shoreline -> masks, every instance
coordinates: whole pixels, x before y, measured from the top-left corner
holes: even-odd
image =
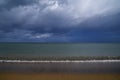
[[[0,60],[0,71],[4,73],[5,72],[11,72],[26,73],[91,73],[89,74],[94,73],[119,73],[120,75],[120,60],[85,60],[87,61],[81,60],[72,61],[68,60],[64,61],[65,60],[60,61],[52,60],[53,61],[48,60],[44,61],[44,60],[39,61],[31,60],[32,61],[24,60]]]
[[[105,63],[110,62],[108,63],[115,62],[120,62],[120,60],[72,60],[74,61],[70,60],[0,60],[0,63]]]

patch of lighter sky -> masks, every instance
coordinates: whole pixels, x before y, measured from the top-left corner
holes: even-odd
[[[43,33],[45,34],[41,34],[29,35],[29,38],[35,39],[48,38],[52,36],[52,33]]]

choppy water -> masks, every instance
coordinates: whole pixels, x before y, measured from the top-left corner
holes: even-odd
[[[58,43],[0,43],[0,56],[120,56],[120,43],[60,43],[62,44]]]

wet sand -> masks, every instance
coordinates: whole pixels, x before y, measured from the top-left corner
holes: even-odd
[[[98,62],[100,63],[95,62],[75,63],[74,62],[70,63],[37,63],[39,62],[33,63],[35,62],[29,63],[12,63],[14,62],[10,63],[2,62],[0,64],[0,80],[120,80],[120,62]]]
[[[120,74],[71,74],[69,73],[70,74],[58,73],[60,74],[56,73],[41,73],[43,74],[37,73],[0,73],[0,80],[120,80]]]
[[[22,73],[62,73],[60,72],[65,73],[120,73],[120,62],[110,62],[112,63],[108,62],[83,62],[85,63],[81,62],[77,63],[73,62],[69,63],[55,63],[57,62],[48,63],[44,62],[40,63],[38,62],[34,63],[36,62],[28,63],[16,63],[18,62],[12,63],[14,62],[10,63],[2,62],[4,63],[0,63],[0,72],[15,72],[19,73],[17,72]]]

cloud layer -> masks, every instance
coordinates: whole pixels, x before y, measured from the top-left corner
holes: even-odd
[[[120,39],[120,31],[119,26],[120,28],[120,23],[118,22],[120,19],[120,7],[119,5],[120,1],[118,0],[95,0],[97,1],[89,0],[75,0],[77,1],[71,0],[0,0],[0,41],[31,41],[50,42],[61,42],[88,41],[95,41],[108,41],[106,40],[119,41]],[[95,36],[93,34],[89,34],[89,33],[93,33],[98,34],[99,38],[101,39],[97,40]],[[115,38],[111,37],[111,35],[116,36]],[[104,38],[105,33],[107,38]],[[97,29],[100,32],[96,32]],[[94,36],[93,38],[88,36]]]

